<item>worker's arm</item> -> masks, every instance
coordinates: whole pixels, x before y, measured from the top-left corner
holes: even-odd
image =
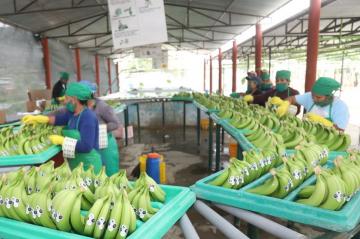
[[[100,110],[101,117],[104,122],[106,123],[107,127],[107,131],[110,132],[116,130],[119,126],[119,122],[114,112],[113,108],[108,105],[105,102]]]
[[[66,112],[60,113],[58,114],[53,116],[49,116],[49,123],[53,125],[59,126],[63,126],[67,125],[70,118],[72,114],[68,111],[64,111]]]
[[[258,95],[253,95],[254,99],[252,103],[261,105],[265,105],[265,104],[269,97],[271,97],[273,94],[274,90],[270,90],[266,92]]]
[[[58,82],[58,83],[55,84],[52,91],[52,98],[56,99],[57,98],[61,96],[61,93],[63,89],[62,86],[62,84]]]
[[[337,105],[333,104],[333,108],[331,113],[331,117],[334,124],[334,127],[339,130],[344,131],[346,128],[349,122],[349,116],[350,118],[349,110],[347,106],[344,102],[340,101],[335,103]]]

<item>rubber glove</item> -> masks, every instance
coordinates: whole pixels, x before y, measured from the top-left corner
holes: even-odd
[[[49,138],[52,143],[53,144],[58,145],[62,145],[64,141],[64,137],[60,135],[50,135]]]
[[[22,118],[22,122],[25,124],[36,124],[38,123],[45,124],[49,122],[49,118],[48,116],[40,115],[27,115]]]
[[[244,101],[249,102],[253,102],[254,98],[252,95],[246,95],[243,97]]]
[[[282,104],[279,105],[276,111],[276,114],[280,117],[281,117],[287,113],[289,109],[290,103],[289,101],[283,101]]]
[[[306,114],[305,117],[310,120],[310,121],[319,123],[325,125],[323,126],[332,127],[333,125],[334,124],[330,121],[321,116],[314,113],[309,112],[309,113]]]
[[[57,100],[60,101],[64,101],[65,100],[65,96],[61,96],[63,97],[57,97]]]
[[[271,103],[269,104],[280,106],[283,102],[284,101],[280,98],[276,96],[275,97],[271,97],[269,102]]]

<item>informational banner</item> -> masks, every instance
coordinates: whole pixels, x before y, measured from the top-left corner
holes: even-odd
[[[165,15],[163,0],[108,0],[109,11],[114,49],[126,48],[156,43],[167,42],[167,33]]]
[[[156,55],[160,55],[162,50],[161,45],[162,44],[151,44],[153,45],[149,45],[138,47],[137,47],[133,49],[134,55],[137,58],[151,58],[155,56]]]

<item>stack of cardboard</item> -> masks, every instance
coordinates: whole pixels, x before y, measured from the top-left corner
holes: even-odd
[[[47,105],[51,103],[51,90],[45,89],[35,89],[31,90],[28,90],[28,100],[26,103],[26,108],[28,112],[32,112],[37,109],[42,111],[46,106]],[[37,103],[38,100],[38,105]]]

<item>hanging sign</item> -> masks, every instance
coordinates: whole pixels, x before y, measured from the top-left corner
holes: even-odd
[[[165,15],[163,0],[108,0],[110,23],[111,21],[112,37],[114,49],[126,48],[148,44],[166,42],[167,40],[167,33]]]

